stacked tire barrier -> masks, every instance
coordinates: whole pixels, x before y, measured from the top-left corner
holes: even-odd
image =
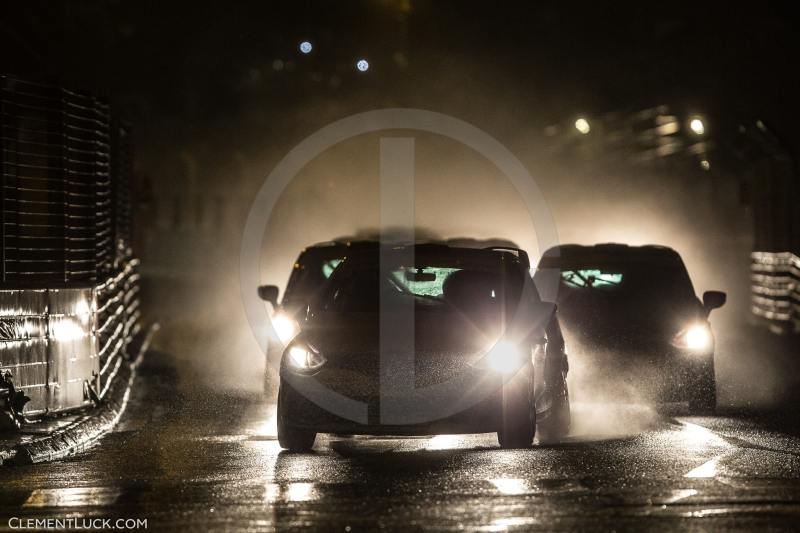
[[[775,253],[765,252],[755,252],[751,255],[752,261],[751,267],[752,291],[752,313],[768,322],[772,330],[778,333],[795,333],[800,332],[800,257],[790,252]]]
[[[108,104],[90,94],[24,80],[9,76],[0,76],[0,167],[2,171],[2,209],[0,273],[0,372],[10,371],[15,386],[30,398],[23,411],[26,416],[76,409],[102,398],[126,355],[126,348],[139,328],[137,261],[129,248],[132,238],[132,206],[129,133],[126,126],[115,119]]]

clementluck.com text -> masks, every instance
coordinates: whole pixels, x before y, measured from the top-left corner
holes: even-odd
[[[147,519],[135,518],[73,518],[29,518],[11,517],[8,521],[8,528],[14,530],[56,530],[60,531],[67,530],[120,530],[147,529]]]

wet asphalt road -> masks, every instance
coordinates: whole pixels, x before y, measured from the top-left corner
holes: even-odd
[[[690,417],[633,406],[575,405],[575,434],[559,445],[514,451],[498,450],[494,435],[452,436],[406,439],[318,438],[313,454],[282,453],[275,438],[274,407],[257,395],[226,394],[177,386],[177,375],[166,357],[152,352],[142,367],[140,382],[121,425],[87,454],[56,464],[0,468],[0,529],[9,528],[8,517],[139,517],[148,519],[148,529],[289,530],[300,528],[337,531],[418,529],[499,531],[508,530],[763,530],[800,528],[800,427],[796,415],[731,413],[715,417]]]

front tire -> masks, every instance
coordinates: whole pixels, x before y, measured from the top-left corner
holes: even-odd
[[[532,382],[529,369],[525,368],[504,386],[503,390],[502,415],[502,423],[501,428],[497,433],[498,441],[501,448],[507,449],[531,448],[535,432],[536,424],[536,413],[533,405],[532,390]]]
[[[316,438],[316,432],[292,426],[287,423],[283,413],[281,395],[279,390],[277,410],[277,434],[279,445],[284,449],[295,452],[302,452],[311,450]]]
[[[311,450],[315,441],[316,433],[302,429],[282,424],[279,419],[278,428],[278,441],[281,448],[295,452],[302,452]]]

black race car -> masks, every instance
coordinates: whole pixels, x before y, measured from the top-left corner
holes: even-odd
[[[421,435],[496,432],[502,447],[530,447],[538,422],[539,440],[560,438],[568,431],[570,422],[566,355],[554,305],[541,302],[530,276],[527,254],[517,249],[479,249],[452,247],[444,244],[420,244],[364,249],[348,253],[310,305],[298,335],[288,344],[281,361],[277,419],[279,445],[292,450],[311,449],[317,433],[385,435]]]
[[[600,244],[595,246],[561,245],[545,252],[534,276],[537,286],[558,304],[559,314],[573,350],[572,356],[587,364],[599,382],[602,376],[622,386],[623,382],[631,384],[648,397],[664,401],[688,401],[692,412],[710,412],[716,407],[714,360],[715,340],[708,318],[711,311],[725,304],[726,294],[712,290],[704,294],[702,302],[697,298],[687,270],[679,254],[672,249],[660,246],[635,247],[619,244]]]

